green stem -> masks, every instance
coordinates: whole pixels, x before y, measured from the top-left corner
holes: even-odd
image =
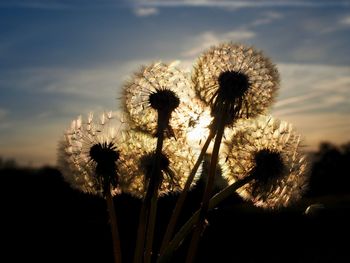
[[[114,262],[117,263],[121,263],[121,249],[119,233],[117,223],[117,218],[114,205],[113,198],[109,189],[106,193],[106,198],[107,208],[109,216],[111,227],[113,246]]]
[[[201,163],[209,145],[211,141],[215,134],[211,132],[208,137],[195,164],[191,171],[191,172],[187,180],[183,190],[180,194],[177,201],[171,217],[166,230],[162,243],[160,251],[161,255],[168,244],[173,235],[177,221],[181,212],[182,207],[186,198],[188,192],[195,175]]]
[[[180,229],[175,236],[164,250],[160,256],[157,262],[162,263],[169,262],[175,250],[180,246],[183,241],[195,226],[198,221],[200,217],[200,208],[192,216]],[[252,176],[248,176],[240,180],[227,187],[215,195],[210,199],[208,210],[210,211],[219,205],[223,201],[230,196],[234,194],[236,190],[248,183],[254,178]]]

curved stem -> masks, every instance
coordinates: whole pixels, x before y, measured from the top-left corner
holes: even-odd
[[[192,216],[180,229],[175,236],[164,250],[160,256],[157,262],[160,263],[168,262],[171,258],[171,257],[174,252],[179,246],[191,231],[200,218],[200,208]],[[238,181],[227,187],[215,195],[210,199],[208,210],[210,211],[219,205],[223,201],[230,196],[234,194],[236,190],[248,183],[255,178],[251,177],[253,176],[248,176]]]
[[[195,164],[191,171],[191,172],[187,180],[183,190],[180,194],[177,201],[171,217],[166,230],[161,246],[160,251],[161,255],[168,244],[173,235],[175,228],[178,219],[183,205],[190,187],[196,173],[201,163],[209,145],[211,141],[214,136],[214,132],[211,132],[208,137]]]

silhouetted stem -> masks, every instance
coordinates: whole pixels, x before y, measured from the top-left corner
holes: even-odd
[[[198,223],[196,224],[194,232],[191,241],[187,257],[186,262],[189,263],[193,262],[197,249],[200,237],[204,229],[205,219],[209,206],[209,203],[212,192],[213,186],[215,181],[215,177],[217,164],[220,147],[225,128],[225,118],[226,114],[223,114],[218,121],[217,131],[213,148],[209,170],[208,180],[206,186],[203,196],[200,211],[200,217]]]
[[[192,216],[181,228],[176,234],[174,238],[173,238],[160,256],[157,262],[162,263],[169,262],[174,252],[180,245],[187,236],[195,226],[198,221],[200,217],[200,209],[198,209]],[[219,205],[223,201],[230,196],[234,194],[236,190],[248,183],[254,178],[252,176],[248,176],[242,179],[227,187],[215,195],[210,199],[208,210],[210,211]]]
[[[150,263],[152,258],[152,251],[153,245],[154,233],[156,218],[157,208],[158,194],[158,190],[161,183],[162,182],[160,166],[160,161],[162,150],[164,138],[164,129],[159,132],[156,149],[155,158],[154,173],[151,174],[154,175],[154,186],[149,190],[152,191],[151,202],[150,212],[148,221],[147,230],[146,240],[145,255],[145,263]],[[157,126],[162,129],[161,125]]]
[[[191,171],[191,172],[187,180],[183,190],[180,194],[167,227],[162,243],[160,251],[160,255],[162,253],[172,237],[183,205],[187,195],[189,189],[196,173],[201,163],[209,145],[211,141],[214,136],[214,132],[211,132],[208,137],[195,164]]]
[[[149,202],[148,201],[147,194],[146,192],[146,196],[143,201],[142,204],[139,217],[138,231],[137,234],[136,245],[134,257],[134,263],[140,263],[142,262],[145,242],[146,226],[147,225],[148,213]]]
[[[188,249],[188,253],[186,259],[186,263],[190,263],[194,262],[200,238],[205,228],[205,222],[200,219],[200,213],[199,216],[197,223],[194,227],[194,231],[192,237],[189,248]]]
[[[155,219],[156,219],[157,201],[158,189],[161,182],[160,173],[160,167],[159,163],[164,139],[164,130],[168,123],[160,120],[161,117],[158,114],[158,126],[157,135],[158,139],[155,154],[154,164],[152,167],[152,171],[149,171],[149,181],[145,197],[143,201],[140,213],[138,229],[135,252],[134,259],[134,263],[141,263],[143,260],[143,258],[147,261],[151,259],[152,253],[153,240]],[[146,235],[148,237],[145,244]]]
[[[117,263],[121,263],[121,250],[119,233],[117,223],[117,218],[114,205],[113,198],[109,189],[106,194],[106,198],[107,208],[109,216],[111,227],[112,238],[113,244],[113,248],[114,262]]]

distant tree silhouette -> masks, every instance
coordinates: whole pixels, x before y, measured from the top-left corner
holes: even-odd
[[[16,168],[17,166],[17,164],[15,160],[13,159],[4,159],[4,158],[0,156],[0,169],[9,168]]]
[[[309,187],[309,195],[313,196],[326,195],[339,194],[343,194],[350,193],[349,182],[350,184],[350,143],[345,144],[340,146],[336,146],[328,142],[324,142],[320,144],[319,149],[314,155],[313,161],[311,165],[311,175]]]

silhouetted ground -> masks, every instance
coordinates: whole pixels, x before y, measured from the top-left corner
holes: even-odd
[[[337,263],[350,262],[349,240],[350,236],[350,204],[349,171],[345,164],[341,171],[342,176],[333,173],[334,165],[333,161],[329,161],[333,168],[317,168],[323,175],[312,179],[309,192],[299,203],[291,207],[277,211],[263,210],[255,207],[235,196],[225,202],[217,209],[211,212],[208,218],[209,224],[202,239],[196,262],[322,262]],[[4,168],[0,170],[0,186],[1,221],[0,228],[1,244],[0,262],[113,262],[112,258],[111,237],[104,200],[72,190],[63,180],[60,173],[54,168],[47,167],[38,170],[26,169]],[[140,201],[127,195],[122,195],[115,198],[121,234],[123,255],[125,262],[132,262]],[[158,244],[172,210],[175,200],[174,196],[167,196],[159,201],[159,219],[157,223]],[[190,194],[182,221],[198,207],[203,184],[199,184]],[[184,262],[187,240],[174,257],[173,262]],[[311,204],[323,204],[306,216],[304,211]],[[325,162],[324,155],[315,157],[314,164],[318,167]],[[338,192],[336,185],[341,185]]]

